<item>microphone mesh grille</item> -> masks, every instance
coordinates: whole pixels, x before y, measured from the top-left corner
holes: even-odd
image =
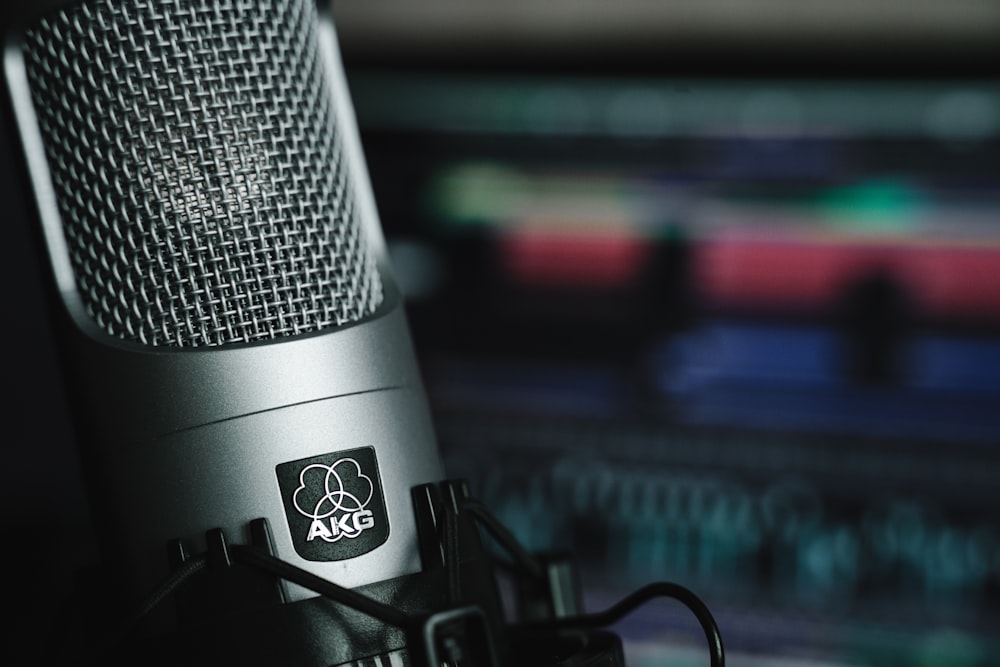
[[[383,298],[377,267],[358,223],[347,166],[338,134],[324,60],[318,46],[313,0],[103,0],[74,5],[46,18],[27,33],[24,48],[28,78],[80,296],[92,318],[112,335],[152,345],[199,346],[264,340],[352,323],[372,314]]]

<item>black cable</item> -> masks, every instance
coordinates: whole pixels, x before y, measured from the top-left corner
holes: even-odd
[[[132,622],[136,623],[148,614],[192,576],[206,567],[207,557],[203,554],[189,558],[171,572],[157,588],[139,607]]]
[[[643,587],[627,596],[605,611],[544,621],[521,623],[512,628],[529,632],[558,629],[590,628],[607,627],[619,621],[640,606],[652,599],[662,597],[678,600],[692,611],[702,628],[708,641],[712,667],[724,667],[725,660],[722,638],[717,624],[709,609],[701,599],[687,588],[671,582],[657,582]]]
[[[109,631],[106,636],[89,649],[75,647],[78,653],[75,657],[77,664],[86,666],[103,664],[122,642],[134,631],[141,621],[190,578],[205,568],[207,564],[206,555],[199,555],[186,560],[169,574],[138,606],[135,612],[124,619],[122,623]],[[72,650],[68,647],[61,646],[61,650]]]
[[[262,551],[258,548],[242,545],[233,545],[230,549],[230,554],[233,559],[309,589],[319,594],[384,622],[404,629],[410,626],[416,619],[392,606],[387,605],[348,588],[342,587]],[[168,575],[164,580],[142,603],[135,614],[131,615],[121,627],[111,633],[92,653],[91,658],[78,659],[81,665],[100,665],[120,642],[127,638],[143,618],[170,596],[191,577],[207,567],[207,555],[201,554],[188,559]]]
[[[463,503],[462,508],[470,512],[478,521],[512,557],[518,565],[534,578],[541,579],[545,578],[545,571],[543,566],[529,551],[525,549],[511,531],[494,516],[485,504],[476,500],[469,499]]]
[[[264,552],[257,548],[243,545],[232,545],[231,554],[234,559],[265,571],[276,576],[309,589],[332,600],[338,602],[386,623],[402,628],[409,627],[415,619],[398,609],[350,589],[341,586]]]
[[[678,600],[692,611],[702,628],[708,642],[712,667],[724,667],[724,649],[720,629],[706,604],[694,593],[681,585],[670,582],[657,582],[646,586],[632,593],[605,611],[601,612],[539,622],[525,623],[513,626],[518,629],[558,629],[587,627],[592,628],[609,626],[617,622],[641,605],[656,597],[672,598]],[[495,517],[486,505],[479,501],[468,499],[462,504],[511,555],[519,566],[531,576],[544,579],[545,574],[543,565],[528,551],[521,544],[514,534]]]

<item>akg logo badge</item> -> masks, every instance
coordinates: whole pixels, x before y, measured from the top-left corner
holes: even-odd
[[[318,463],[305,466],[299,474],[299,486],[292,497],[295,507],[301,514],[312,521],[305,539],[311,541],[318,538],[328,542],[335,542],[343,538],[352,539],[358,537],[364,530],[374,527],[373,514],[367,507],[371,500],[374,489],[370,478],[362,472],[357,460],[350,458],[342,458],[328,466]],[[325,491],[319,499],[315,501],[317,487]],[[360,494],[350,492],[348,488],[360,489]]]
[[[315,561],[332,561],[355,557],[372,550],[386,541],[388,534],[388,523],[374,449],[362,448],[280,464],[276,469],[286,511],[286,516],[296,550],[304,558]]]

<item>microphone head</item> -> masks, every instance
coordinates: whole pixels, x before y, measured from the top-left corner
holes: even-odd
[[[46,16],[25,32],[22,48],[28,83],[78,294],[87,313],[107,334],[152,346],[202,346],[261,341],[355,323],[371,315],[383,300],[382,283],[361,224],[332,101],[329,78],[318,45],[314,4],[297,0],[220,1],[183,3],[170,0],[95,1],[69,5]]]

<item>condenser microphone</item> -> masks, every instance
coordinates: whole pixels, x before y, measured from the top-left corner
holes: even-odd
[[[64,359],[106,574],[104,594],[136,603],[199,554],[229,561],[234,545],[253,544],[297,574],[265,581],[268,594],[287,608],[319,596],[311,580],[363,591],[398,604],[403,584],[428,566],[412,490],[436,488],[444,476],[398,290],[391,274],[330,15],[311,0],[75,0],[7,10],[4,67],[9,106],[30,187],[45,267],[51,279],[55,326]],[[264,636],[226,651],[243,663],[262,652],[279,655],[279,664],[330,665],[399,647],[375,630],[348,650],[349,641],[301,629],[317,625],[330,632],[329,609],[301,605],[300,619],[245,621],[239,636],[282,623],[295,626],[272,647]],[[188,591],[185,618],[210,627],[226,612],[210,592]],[[230,593],[236,613],[256,605],[245,575]],[[286,653],[294,641],[307,647]]]
[[[585,615],[571,557],[528,552],[459,481],[445,477],[400,295],[391,271],[328,7],[306,0],[46,0],[26,7],[4,6],[3,86],[36,233],[102,559],[79,586],[86,626],[75,631],[59,618],[54,641],[37,646],[37,664],[281,667],[622,667],[622,642],[604,628],[652,597],[676,597],[694,611],[709,641],[713,667],[724,664],[719,630],[703,602],[680,585],[661,583],[644,588],[601,614]],[[506,555],[502,565],[479,537],[481,528]],[[514,595],[500,596],[499,571],[511,573]]]

